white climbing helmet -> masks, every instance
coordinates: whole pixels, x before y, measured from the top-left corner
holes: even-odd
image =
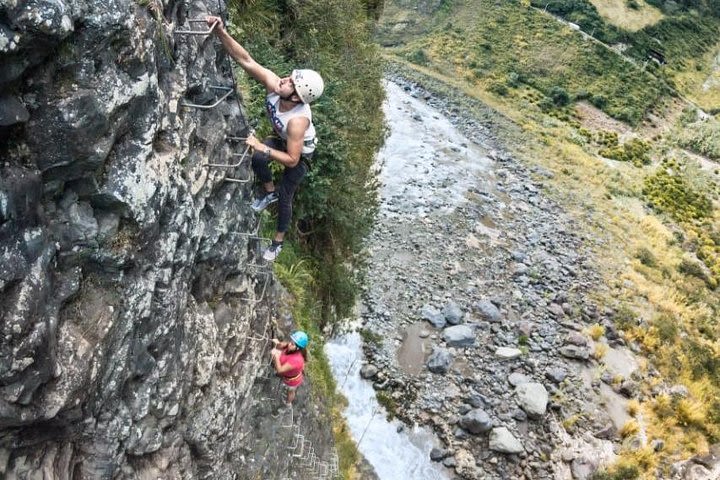
[[[297,69],[292,71],[291,76],[296,91],[301,100],[305,103],[311,103],[322,95],[324,88],[324,82],[320,74],[313,70],[309,69]]]

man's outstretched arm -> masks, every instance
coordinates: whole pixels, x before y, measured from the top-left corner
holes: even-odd
[[[264,85],[268,92],[274,92],[279,84],[280,77],[270,70],[264,67],[255,61],[243,46],[238,43],[227,31],[220,17],[208,16],[206,20],[209,26],[216,22],[218,23],[214,31],[232,58],[236,60],[245,71],[255,79]]]

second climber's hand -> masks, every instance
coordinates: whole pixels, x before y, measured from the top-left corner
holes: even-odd
[[[223,22],[221,18],[216,16],[207,16],[206,19],[208,26],[212,26],[213,24],[217,23],[217,25],[215,29],[215,32],[219,32],[223,30],[224,26]]]

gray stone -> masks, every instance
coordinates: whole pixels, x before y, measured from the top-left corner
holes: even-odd
[[[71,228],[76,232],[75,236],[76,240],[85,241],[95,238],[98,232],[98,224],[93,214],[93,210],[88,202],[73,203],[68,210],[68,216]]]
[[[436,328],[443,328],[446,324],[446,320],[444,315],[429,305],[425,305],[421,310],[421,317],[425,320],[429,322]]]
[[[545,414],[549,397],[548,392],[542,384],[531,382],[519,385],[516,389],[516,394],[520,405],[530,418],[536,419],[541,417]]]
[[[435,447],[430,451],[430,460],[438,462],[446,458],[450,454],[448,450]]]
[[[460,419],[459,424],[463,429],[473,434],[480,434],[489,431],[493,425],[492,421],[487,413],[481,409],[474,409],[466,414]]]
[[[572,460],[570,467],[572,476],[574,480],[590,480],[593,476],[597,469],[596,463],[586,457],[577,457]]]
[[[470,346],[475,343],[475,334],[473,328],[467,325],[456,325],[445,329],[442,334],[443,338],[448,345],[455,347],[461,347]]]
[[[515,387],[522,384],[530,382],[530,379],[525,375],[521,373],[517,372],[512,372],[508,377],[508,381],[511,385]]]
[[[565,312],[562,307],[562,306],[556,303],[552,303],[548,306],[548,310],[557,318],[561,318],[565,316]]]
[[[452,354],[446,349],[436,347],[428,359],[427,364],[427,369],[433,373],[443,374],[447,372],[452,362]]]
[[[456,325],[461,323],[464,315],[464,313],[456,303],[450,301],[444,308],[442,312],[447,323],[451,325]]]
[[[680,398],[680,399],[688,397],[689,393],[687,388],[683,385],[675,385],[670,388],[668,393],[672,397],[676,398]]]
[[[456,459],[452,456],[445,458],[442,463],[445,467],[452,468],[454,468],[457,464]]]
[[[607,426],[593,433],[593,436],[599,439],[608,440],[615,440],[618,435],[617,429],[612,422],[608,422]]]
[[[360,373],[361,377],[365,379],[372,379],[378,374],[379,370],[375,365],[370,364],[366,364],[361,368]]]
[[[557,367],[553,368],[549,368],[545,373],[546,378],[553,382],[557,384],[561,383],[567,376],[567,372],[562,368]]]
[[[497,428],[493,428],[490,434],[489,443],[489,449],[493,451],[504,453],[513,454],[520,453],[525,450],[519,440],[515,438],[509,430],[505,427],[499,427]]]
[[[590,352],[589,349],[571,345],[565,346],[560,349],[560,354],[568,358],[579,360],[588,360],[590,356]]]
[[[483,300],[478,302],[473,306],[475,310],[478,314],[481,319],[490,322],[499,322],[502,317],[501,313],[497,307],[489,300]]]
[[[508,347],[500,347],[496,349],[495,354],[496,357],[502,360],[509,360],[517,358],[521,356],[522,352],[520,349]]]
[[[571,332],[565,339],[565,344],[568,344],[583,347],[588,345],[588,342],[585,336],[578,332]]]

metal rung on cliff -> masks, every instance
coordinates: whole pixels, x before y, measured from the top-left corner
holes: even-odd
[[[251,147],[247,144],[242,153],[232,153],[231,155],[234,157],[240,157],[236,163],[228,164],[219,164],[209,163],[205,165],[206,167],[223,168],[235,168],[240,166],[248,155]],[[237,141],[245,141],[248,137],[227,137],[228,140]],[[251,134],[255,133],[251,131]]]
[[[294,426],[295,433],[293,435],[293,440],[292,444],[287,446],[288,449],[292,451],[296,450],[300,445],[302,440],[303,442],[304,440],[304,436],[298,432],[300,432],[300,427],[296,425],[297,426]]]
[[[256,271],[255,274],[264,274],[264,280],[262,289],[260,295],[253,302],[253,306],[263,301],[267,288],[267,286],[272,276],[270,271]],[[249,297],[243,300],[252,301]]]
[[[180,35],[208,35],[212,33],[219,23],[218,21],[214,22],[208,29],[204,30],[193,30],[192,28],[192,24],[200,24],[207,23],[205,18],[200,19],[188,19],[186,23],[190,23],[191,29],[187,30],[176,30],[173,34]]]
[[[196,104],[184,101],[180,102],[180,106],[188,108],[194,108],[204,110],[208,110],[216,107],[231,95],[234,91],[233,87],[220,86],[216,85],[211,85],[207,87],[213,90],[224,91],[225,93],[218,99],[214,103],[210,104]]]
[[[300,448],[298,452],[292,454],[292,457],[297,458],[302,458],[305,452],[306,446],[306,445],[310,444],[310,441],[305,439],[304,435],[300,435],[302,441],[300,444]]]
[[[226,177],[225,176],[224,181],[235,183],[240,183],[242,184],[247,183],[251,181],[253,177],[252,172],[250,172],[247,178],[241,179],[243,178],[238,178]]]
[[[310,469],[314,468],[316,457],[314,452],[314,448],[310,442],[310,444],[307,456],[304,458],[301,464],[306,467],[310,468]]]

